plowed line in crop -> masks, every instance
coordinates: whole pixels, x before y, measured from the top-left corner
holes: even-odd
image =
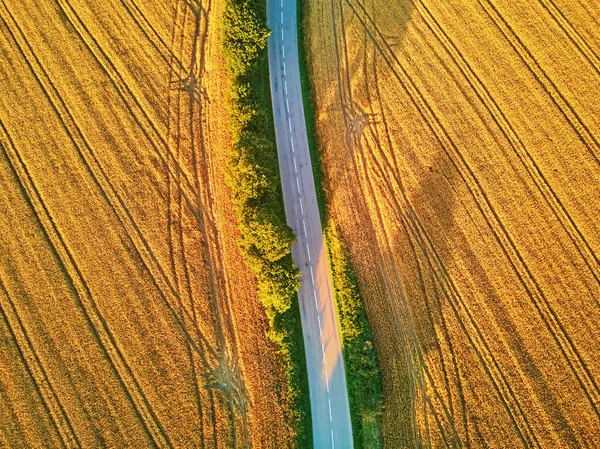
[[[402,314],[405,318],[406,326],[403,326],[396,310],[397,304],[391,301],[390,302],[394,315],[396,326],[399,331],[407,326],[409,341],[407,345],[409,353],[410,369],[411,375],[415,377],[415,381],[418,385],[422,403],[430,402],[431,398],[427,394],[426,382],[434,392],[434,397],[440,401],[441,407],[452,433],[452,438],[457,448],[462,446],[449,411],[424,361],[422,352],[408,303],[401,287],[402,283],[401,278],[397,270],[397,262],[390,244],[391,238],[385,225],[385,221],[380,207],[374,206],[379,226],[384,231],[383,246],[391,261],[386,262],[381,254],[383,265],[389,268],[388,273],[393,273],[392,278],[396,280],[397,288],[392,287],[386,279],[387,288],[390,293],[389,298],[399,297],[402,308]],[[363,173],[362,178],[365,179],[372,198],[377,198],[374,184],[372,180],[373,170],[366,160],[365,152],[358,151],[361,161],[361,165]],[[379,168],[379,181],[384,182],[385,173],[382,172],[373,152],[369,145],[366,143],[360,146],[367,151]],[[406,234],[410,236],[403,216],[399,216],[400,222],[404,229]],[[416,402],[413,402],[413,419],[417,420],[416,411]],[[417,255],[410,237],[408,241],[412,251]],[[446,440],[445,429],[442,425],[440,430]],[[425,373],[428,381],[424,380],[421,373]],[[436,409],[432,406],[432,413],[436,414]]]
[[[148,264],[147,258],[151,259],[155,266],[164,285],[166,285],[171,295],[175,296],[176,292],[159,262],[122,199],[110,181],[96,157],[91,147],[56,89],[54,84],[36,56],[10,12],[6,9],[15,27],[19,32],[35,63],[37,70],[10,29],[9,32],[29,68],[76,150],[90,176],[123,228],[126,235],[146,270],[161,299],[180,327],[185,336],[190,342],[199,355],[204,358],[205,354],[191,337],[183,320],[175,311],[164,290]],[[215,351],[205,337],[201,335],[202,340],[208,353],[215,356]],[[125,215],[136,236],[141,241],[136,243],[134,236],[128,229],[123,214]],[[82,144],[90,156],[91,161],[85,156],[82,150]],[[144,246],[147,256],[143,257],[140,244]],[[121,209],[122,213],[118,212],[117,207]],[[97,176],[98,171],[101,176]],[[92,164],[96,169],[92,168]]]
[[[172,192],[172,180],[173,176],[166,166],[166,173],[168,193],[167,222],[168,231],[169,257],[180,309],[183,314],[184,306],[181,294],[180,284],[183,282],[189,302],[195,330],[199,335],[200,331],[197,318],[185,252],[185,242],[183,238],[183,211],[181,181],[179,171],[175,175],[175,181],[177,188],[176,194]],[[202,405],[200,389],[194,354],[188,340],[185,344],[192,377],[194,400],[198,417],[198,444],[202,448],[205,436],[204,425],[204,414]],[[167,136],[169,149],[173,145],[172,140],[173,136],[172,127],[172,92],[171,85],[173,80],[175,59],[181,67],[180,59],[175,57],[175,53],[171,52],[169,60],[169,73],[167,87]],[[176,89],[176,95],[175,108],[176,130],[175,137],[176,157],[179,161],[181,156],[180,112],[181,89]],[[171,50],[177,46],[175,42],[180,8],[182,3],[178,1],[175,6],[174,16],[172,20],[171,39]],[[178,275],[174,252],[174,233],[178,239],[177,243],[180,250],[181,263],[184,271],[184,279],[181,281]],[[176,211],[177,229],[173,231],[171,199],[173,195],[177,197]],[[182,24],[179,36],[179,50],[177,54],[182,55],[185,38],[185,26]],[[182,20],[184,25],[187,11],[184,6]]]
[[[456,378],[456,387],[458,392],[462,422],[465,435],[465,444],[468,448],[470,444],[468,422],[466,414],[466,406],[460,374],[453,343],[450,337],[446,321],[444,315],[440,313],[440,323],[445,340],[448,345],[451,357],[451,361]],[[373,70],[376,101],[371,97],[370,90],[371,83],[367,82],[365,86],[368,95],[370,104],[379,104],[381,122],[383,126],[385,139],[389,149],[394,148],[389,129],[387,118],[383,112],[384,108],[384,104],[381,92],[379,88],[379,77],[376,57],[373,57]],[[419,286],[423,300],[426,306],[430,323],[434,322],[429,301],[429,296],[426,291],[421,263],[421,259],[418,255],[411,234],[404,224],[409,220],[406,217],[402,224],[417,267]],[[447,387],[446,391],[451,392],[449,376],[444,363],[444,358],[438,338],[437,331],[435,334],[435,343],[442,362],[442,369]],[[384,151],[381,145],[382,140],[379,131],[379,127],[370,127],[370,130],[377,136],[374,140],[379,150],[383,155]],[[454,415],[453,402],[449,397],[449,412],[447,418],[449,421]],[[390,152],[394,164],[387,163],[391,167],[399,167],[394,150]],[[437,307],[442,310],[441,303],[436,287],[434,296],[437,301]],[[365,66],[365,73],[369,72]],[[396,179],[401,180],[400,175]],[[371,152],[375,158],[374,152]]]
[[[5,310],[0,300],[0,314],[7,327],[15,348],[19,354],[20,360],[49,418],[64,448],[82,447],[61,402],[53,387],[45,370],[33,346],[12,299],[5,287],[0,276],[0,290],[4,293],[0,297],[5,297],[10,307]],[[8,155],[1,142],[0,145],[4,154],[8,160]],[[13,318],[9,318],[8,309]],[[13,170],[13,176],[17,176]],[[12,320],[16,325],[11,324]]]
[[[600,59],[597,54],[587,43],[555,4],[552,0],[539,0],[540,3],[552,17],[566,35],[590,64],[596,73],[600,76]]]
[[[414,355],[418,369],[412,372],[414,376],[426,369],[418,340],[409,307],[402,291],[400,295],[403,306],[404,314],[410,330],[411,343],[414,350]],[[428,371],[426,373],[428,382],[435,393],[436,398],[441,402],[442,409],[453,434],[452,438],[455,444],[461,444],[453,422],[452,402],[450,400],[450,412],[447,408],[438,389]],[[427,404],[431,404],[431,400],[426,393],[427,389],[422,377],[418,375],[419,388],[423,397],[421,401],[422,409],[422,419],[425,424],[425,447],[431,447],[429,432]],[[390,264],[395,275],[400,291],[402,283],[396,268],[397,267],[390,242],[391,237],[387,233],[380,208],[375,204],[376,211],[379,221],[379,228],[386,232],[385,244],[392,260]],[[408,242],[417,264],[417,269],[424,300],[427,298],[423,288],[424,283],[419,259],[409,234],[405,228],[405,232],[408,237]],[[371,196],[376,199],[375,188],[368,173],[369,165],[361,150],[360,154],[363,160],[364,172],[363,176],[369,185]],[[432,406],[431,412],[447,446],[451,444],[446,436],[446,430],[436,412],[436,408]],[[381,152],[381,138],[378,127],[369,127],[375,144]],[[382,106],[381,97],[377,80],[377,73],[376,58],[373,58],[373,72],[375,76],[375,90],[381,107]],[[374,105],[375,101],[371,92],[371,84],[367,81],[364,86],[369,104]],[[366,140],[364,146],[357,137],[357,146],[365,148],[374,158],[374,153]],[[366,51],[368,39],[365,34],[365,42],[364,71],[368,73],[367,55]],[[442,357],[442,371],[449,387],[448,377],[444,361]],[[430,320],[433,324],[429,303],[425,301]],[[439,344],[436,333],[435,343],[440,354]],[[387,122],[385,117],[382,113],[382,118],[387,131]],[[416,419],[416,411],[412,419]],[[388,134],[386,139],[390,139]]]
[[[199,192],[194,191],[190,179],[191,175],[187,173],[180,161],[176,160],[166,141],[137,98],[122,77],[120,73],[74,10],[66,0],[57,0],[59,6],[88,50],[90,55],[94,58],[109,80],[122,101],[123,105],[128,111],[153,148],[163,164],[167,165],[173,172],[179,171],[185,181],[185,197],[189,207],[197,219],[202,215],[206,215],[206,209],[200,208],[199,214],[196,208],[202,203],[194,205],[190,199],[198,196]],[[137,114],[133,111],[132,104],[136,106],[148,126],[143,125]],[[209,225],[214,227],[213,223],[209,221]],[[166,155],[162,152],[162,148],[166,151]],[[158,144],[155,139],[159,140]]]
[[[417,1],[415,5],[426,25],[446,51],[490,115],[492,119],[505,138],[535,184],[538,190],[559,221],[596,281],[600,286],[600,260],[597,256],[570,214],[521,140],[504,113],[482,81],[457,48],[427,7],[422,1]],[[595,299],[600,307],[600,300]],[[482,118],[482,123],[488,122]],[[589,292],[595,297],[594,292]],[[464,98],[470,98],[466,94]]]
[[[444,314],[440,314],[440,323],[445,340],[449,347],[453,369],[456,374],[456,381],[463,421],[463,425],[466,438],[466,446],[469,447],[468,424],[466,417],[466,408],[460,375],[453,344],[450,338]],[[387,118],[383,112],[384,108],[384,104],[379,85],[379,77],[377,65],[377,59],[374,55],[372,71],[374,78],[374,88],[376,99],[371,96],[371,83],[365,82],[365,88],[368,96],[369,104],[373,105],[378,104],[381,112],[380,116],[383,127],[385,139],[389,149],[394,148],[390,134]],[[416,252],[410,233],[405,229],[409,245],[413,254],[416,265],[418,276],[419,287],[429,318],[429,322],[433,323],[434,321],[428,296],[425,287],[425,283],[421,265],[421,261]],[[448,419],[454,416],[453,402],[450,396],[450,381],[437,333],[435,331],[435,345],[440,356],[441,364],[441,368],[446,385],[446,390],[449,395],[448,405],[449,411]],[[383,153],[383,149],[381,145],[382,139],[380,133],[380,127],[369,127],[374,136],[374,141],[379,151]],[[393,162],[393,166],[398,168],[398,162],[394,151],[390,151]],[[441,311],[441,303],[436,291],[437,306]],[[368,68],[365,64],[365,73],[368,73]],[[369,38],[365,34],[365,40]]]
[[[144,35],[146,38],[147,42],[151,44],[164,62],[170,67],[172,67],[173,63],[176,63],[179,69],[183,69],[184,67],[178,56],[173,52],[172,48],[166,44],[160,35],[148,20],[141,9],[134,0],[120,0],[120,2],[136,25]],[[175,8],[179,9],[179,3],[176,3]],[[130,3],[131,7],[127,4]]]
[[[216,337],[219,344],[219,351],[224,355],[230,347],[234,352],[234,364],[237,363],[237,343],[235,339],[235,331],[231,319],[224,319],[222,308],[227,308],[229,318],[233,317],[233,313],[229,306],[227,286],[224,276],[225,271],[222,265],[220,242],[215,227],[210,228],[207,232],[203,220],[200,224],[202,234],[207,237],[203,245],[204,257],[208,265],[209,291],[209,297],[211,308],[216,320],[215,331]],[[208,172],[209,156],[204,128],[206,119],[205,108],[208,102],[206,97],[194,89],[190,94],[188,100],[188,127],[191,140],[190,148],[194,178],[195,189],[198,194],[197,202],[203,201],[201,195],[204,191],[205,200],[208,205],[205,210],[211,222],[215,223],[213,202],[211,188],[211,179]],[[198,3],[198,13],[194,15],[194,36],[189,67],[189,74],[199,81],[199,89],[204,89],[202,76],[205,71],[206,46],[209,29],[209,14],[212,8],[212,4],[210,0],[205,7]],[[238,433],[236,416],[236,399],[234,395],[236,390],[234,385],[229,385],[221,390],[225,397],[230,427],[229,437],[233,447],[238,447]],[[237,381],[242,382],[241,378],[235,377],[236,371],[231,364],[227,364],[233,375],[231,382]],[[247,435],[247,419],[245,413],[242,413],[242,421],[244,428],[244,434]],[[198,148],[204,161],[198,161]],[[230,361],[230,357],[224,356],[224,360]],[[228,344],[228,335],[233,340]],[[224,332],[228,327],[228,334]]]
[[[336,16],[336,5],[335,0],[330,0],[332,29],[335,57],[338,95],[342,112],[342,116],[344,123],[344,129],[349,131],[348,110],[346,103],[346,90],[349,85],[347,68],[345,72],[346,80],[342,78],[342,70],[339,43],[338,28]],[[410,399],[413,404],[413,409],[416,395],[415,388],[416,377],[413,373],[412,359],[408,352],[408,344],[402,344],[401,346],[404,353],[405,365],[409,372],[408,381]],[[352,167],[355,179],[361,178],[357,164],[354,158],[353,144],[351,138],[351,134],[347,132],[346,137],[346,145],[349,152],[349,159],[353,162]],[[418,429],[414,414],[411,414],[410,430],[412,435],[412,440],[413,444],[417,444],[418,440]],[[375,231],[369,215],[365,214],[364,225],[369,227],[371,235],[375,235]],[[406,342],[406,338],[402,330],[404,328],[397,323],[396,329],[398,336],[401,342]],[[361,203],[365,205],[365,195],[362,184],[358,182],[355,186],[360,192]],[[382,273],[381,277],[388,291],[392,292],[393,290],[388,284],[388,278]],[[396,315],[395,305],[391,303],[391,309],[394,314],[394,319],[398,323],[399,319]],[[381,259],[381,266],[384,266],[382,256],[378,251],[374,254]]]
[[[594,148],[600,148],[599,142],[573,107],[566,99],[529,50],[491,2],[487,0],[478,0],[478,2],[491,20],[497,27],[540,85],[546,92],[555,105],[568,122],[597,164],[600,165],[600,160],[597,154],[595,153]]]
[[[425,382],[421,373],[425,371],[436,396],[440,399],[444,411],[448,417],[446,408],[437,389],[423,363],[422,355],[420,350],[406,301],[401,288],[401,282],[396,270],[395,261],[388,265],[382,258],[382,266],[389,265],[396,275],[395,278],[400,288],[393,288],[384,276],[384,281],[390,294],[394,296],[393,292],[398,291],[409,330],[407,338],[402,331],[403,327],[397,312],[395,303],[390,302],[391,307],[400,339],[406,343],[411,343],[402,345],[405,355],[410,376],[411,401],[413,438],[415,442],[419,442],[419,434],[417,412],[417,399],[420,395],[423,408],[430,400],[426,392]],[[340,16],[343,34],[343,47],[345,66],[344,70],[347,93],[350,105],[349,109],[352,116],[356,116],[355,104],[352,98],[352,93],[350,84],[349,61],[344,23],[343,8],[340,3]],[[361,157],[362,169],[358,168],[355,159],[352,159],[357,173],[363,171],[362,178],[366,179],[369,192],[374,198],[374,187],[371,182],[371,178],[367,174],[367,164],[361,151],[353,152],[354,157],[357,152]],[[360,140],[348,132],[347,140],[350,146],[361,147]],[[451,419],[447,419],[452,430],[455,443],[459,441]],[[380,226],[384,221],[378,208],[375,212],[379,219]],[[387,253],[393,258],[391,247],[387,244]],[[447,444],[444,428],[439,427]],[[389,237],[383,240],[389,243]],[[436,415],[436,422],[440,422]],[[427,420],[426,416],[421,419]],[[433,407],[432,412],[436,413]]]
[[[387,53],[383,50],[380,43],[373,35],[365,22],[360,16],[352,4],[347,2],[353,11],[366,32],[374,44],[379,53],[403,88],[421,115],[424,121],[436,137],[463,178],[465,178],[464,172],[459,169],[453,159],[448,153],[448,146],[455,148],[453,143],[444,132],[444,139],[441,141],[440,131],[436,129],[436,125],[443,130],[439,121],[435,116],[428,105],[416,89],[412,81],[388,46],[370,17],[362,5],[358,3],[373,28],[383,42],[382,44],[386,47]],[[492,357],[497,374],[493,375],[488,364],[480,357],[483,366],[491,380],[498,395],[522,442],[525,447],[530,446],[530,442],[535,438],[515,396],[494,358]],[[520,419],[528,429],[529,438],[527,442],[515,416],[515,412],[519,414]],[[498,383],[498,377],[500,377],[501,382],[511,398],[511,402],[517,410],[517,412],[513,410]],[[397,202],[396,198],[392,196],[391,200],[396,203],[395,209],[402,219],[402,209]],[[402,73],[401,76],[395,69],[392,60],[395,61]],[[414,221],[417,218],[411,209],[409,217]],[[480,351],[472,340],[472,344],[478,354],[481,355]],[[441,268],[445,271],[442,260],[437,258]],[[390,182],[387,177],[382,176],[382,180],[386,183]],[[485,346],[487,353],[492,356],[486,342]],[[414,231],[416,238],[419,238],[419,231]],[[444,140],[451,144],[444,145]],[[396,179],[399,186],[403,185]],[[388,184],[388,189],[394,190]],[[470,191],[475,194],[471,186]],[[456,291],[458,298],[460,301],[460,296]],[[429,114],[430,120],[426,119]],[[429,254],[424,254],[427,258]],[[465,325],[461,321],[461,326]],[[403,79],[408,83],[406,84]]]
[[[495,238],[526,291],[532,302],[563,355],[572,372],[576,377],[596,414],[600,416],[597,407],[598,388],[595,380],[550,303],[522,257],[510,235],[504,226],[477,178],[433,111],[431,107],[416,88],[412,80],[381,36],[375,24],[371,22],[373,28],[383,42],[379,42],[369,30],[363,19],[357,14],[358,20],[362,23],[365,30],[371,36],[376,47],[392,71],[403,88],[408,94],[426,123],[438,140],[452,163],[469,189],[478,208],[493,232]],[[402,72],[402,76],[393,68],[395,64]],[[387,57],[381,46],[383,44],[388,52]]]
[[[24,162],[16,148],[2,121],[0,119],[0,130],[7,142],[12,154],[7,159],[12,170],[15,174],[24,197],[37,221],[73,293],[78,305],[82,312],[107,362],[128,399],[140,423],[153,445],[157,447],[164,446],[172,447],[168,437],[155,415],[143,391],[139,385],[131,369],[124,358],[95,302],[74,258],[40,194]],[[2,17],[2,22],[6,23]]]

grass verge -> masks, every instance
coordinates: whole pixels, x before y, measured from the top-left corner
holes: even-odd
[[[270,31],[266,27],[266,0],[227,0],[223,23],[223,51],[227,64],[230,78],[229,103],[230,126],[233,138],[227,169],[227,182],[231,188],[240,236],[238,243],[241,252],[257,279],[260,299],[270,323],[269,338],[276,343],[284,362],[292,414],[291,418],[295,436],[294,447],[304,449],[312,448],[312,431],[308,382],[297,292],[299,284],[299,273],[292,260],[291,249],[296,237],[287,225],[280,179],[270,91],[267,41]]]
[[[304,20],[304,0],[297,0],[300,72],[306,127],[321,219],[325,224],[324,235],[331,269],[342,343],[353,432],[354,444],[356,448],[383,448],[383,439],[381,431],[381,422],[383,399],[380,374],[372,341],[372,334],[349,255],[329,213],[323,181],[324,177],[320,156],[316,128],[314,96],[309,76],[309,68],[306,50]]]

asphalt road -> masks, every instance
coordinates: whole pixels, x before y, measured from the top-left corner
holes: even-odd
[[[327,256],[325,250],[308,145],[300,81],[296,13],[296,0],[267,0],[268,24],[273,31],[269,39],[269,55],[270,79],[280,170],[288,225],[292,227],[298,239],[292,250],[293,258],[302,273],[302,284],[299,291],[299,298],[309,382],[314,441],[315,449],[330,448],[345,449],[353,447],[352,434],[344,366]]]

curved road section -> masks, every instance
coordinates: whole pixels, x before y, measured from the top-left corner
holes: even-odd
[[[299,290],[299,299],[308,373],[314,441],[314,448],[348,449],[353,447],[352,434],[344,366],[336,313],[327,258],[325,250],[308,144],[301,89],[298,52],[296,0],[267,0],[268,24],[273,31],[269,39],[269,58],[271,91],[280,168],[287,222],[297,235],[297,242],[292,249],[293,259],[302,272],[302,284]]]

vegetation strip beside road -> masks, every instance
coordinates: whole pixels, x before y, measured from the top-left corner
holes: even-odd
[[[280,179],[270,94],[267,52],[267,41],[270,31],[266,27],[266,0],[226,0],[226,9],[223,21],[223,50],[230,75],[230,94],[229,102],[230,124],[233,140],[228,167],[228,183],[231,188],[240,232],[238,243],[241,252],[258,281],[259,298],[264,307],[271,326],[269,337],[277,344],[285,365],[289,396],[293,415],[291,420],[296,436],[296,448],[312,448],[312,431],[308,382],[300,316],[296,292],[299,285],[299,273],[292,260],[291,249],[296,237],[287,225]]]
[[[306,51],[304,25],[304,0],[297,0],[300,71],[306,126],[320,214],[324,223],[324,238],[331,270],[342,343],[353,432],[354,444],[356,448],[373,448],[384,447],[381,431],[381,419],[383,400],[381,378],[372,341],[372,334],[349,255],[329,213],[324,184],[324,175],[320,157],[316,127],[313,91],[309,76],[309,69]]]

